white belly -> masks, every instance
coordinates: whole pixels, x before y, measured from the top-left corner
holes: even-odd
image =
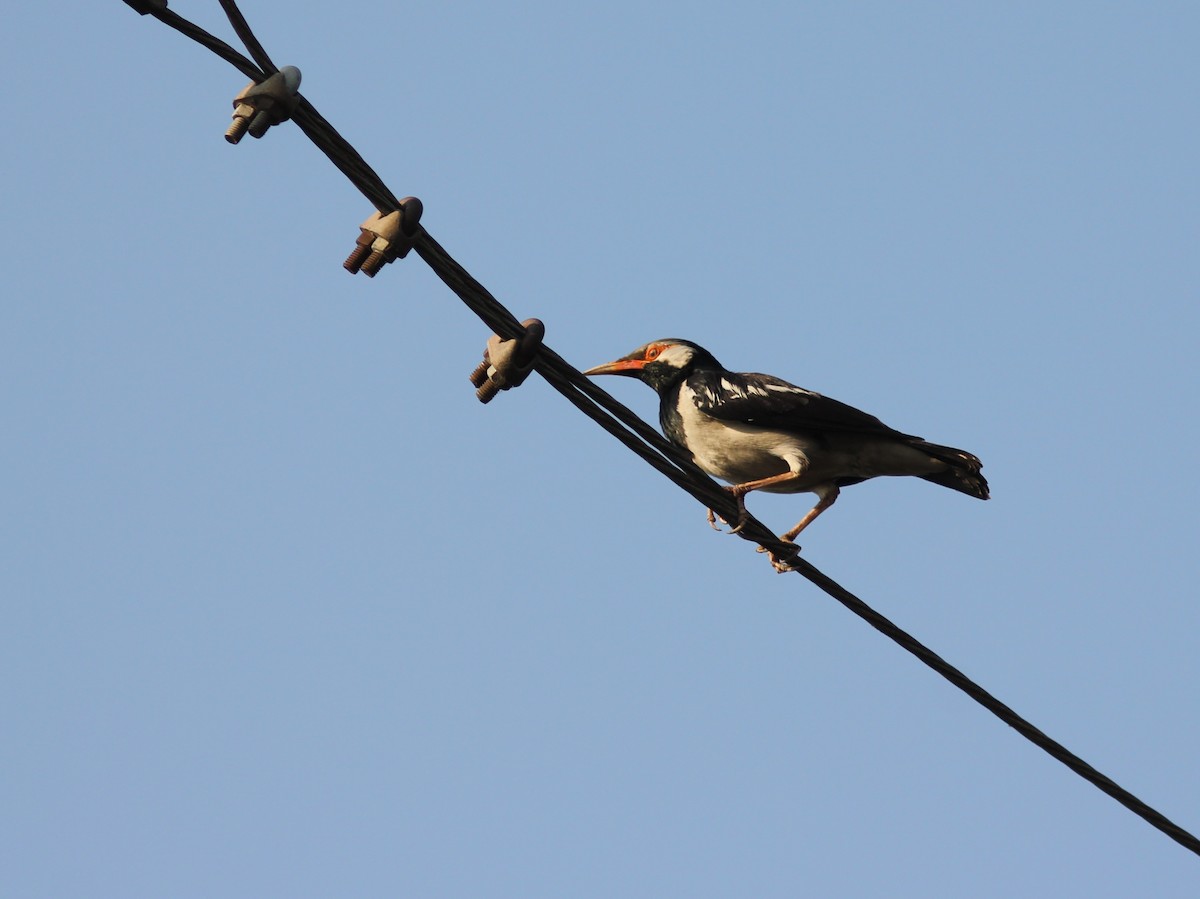
[[[876,476],[933,474],[947,469],[944,463],[913,447],[892,438],[873,437],[850,433],[828,433],[820,437],[776,431],[741,423],[720,421],[703,414],[689,402],[681,402],[679,407],[690,449],[697,464],[710,474],[735,485],[792,471],[803,472],[802,478],[776,486],[763,488],[766,492],[792,493],[805,492],[846,479],[868,479]]]

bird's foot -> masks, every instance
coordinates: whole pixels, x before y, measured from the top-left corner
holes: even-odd
[[[743,528],[748,521],[750,516],[745,504],[744,493],[740,491],[735,487],[727,487],[726,489],[734,498],[737,504],[738,512],[737,520],[733,527],[727,532],[732,535],[738,534]]]
[[[785,573],[797,570],[793,563],[798,557],[801,547],[793,544],[793,548],[783,553],[777,553],[762,546],[757,547],[756,552],[767,554],[772,567],[779,573]],[[792,543],[788,539],[783,542]]]
[[[735,499],[738,507],[738,517],[732,528],[726,533],[733,534],[738,534],[750,518],[744,502],[744,496],[731,487],[726,488]],[[712,529],[721,532],[721,527],[716,523],[719,521],[724,524],[731,524],[728,520],[709,509],[707,513],[707,521]]]

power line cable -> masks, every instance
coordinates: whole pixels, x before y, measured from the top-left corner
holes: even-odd
[[[267,76],[273,74],[278,70],[254,34],[245,18],[233,0],[218,0],[235,32],[254,60]]]
[[[1200,840],[1119,785],[1041,731],[904,630],[812,565],[752,515],[738,535],[786,558],[794,570],[925,664],[1040,748],[1193,853],[1200,855]],[[736,520],[738,511],[731,495],[653,428],[545,345],[541,346],[533,368],[566,399],[675,484],[727,520]],[[253,57],[253,61],[205,30],[167,9],[166,0],[123,0],[142,15],[150,15],[218,55],[257,83],[278,71],[233,0],[218,0],[236,33]],[[401,209],[403,204],[358,153],[309,102],[299,95],[292,117],[305,134],[383,215]],[[525,332],[515,316],[449,255],[422,226],[411,237],[412,248],[465,304],[499,336],[513,340]]]

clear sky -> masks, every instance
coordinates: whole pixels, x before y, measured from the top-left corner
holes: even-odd
[[[243,76],[196,45],[116,0],[12,6],[3,31],[0,373],[4,499],[0,507],[0,870],[11,897],[664,896],[1193,897],[1200,894],[1200,860],[1050,759],[805,581],[775,574],[748,543],[710,531],[701,508],[535,379],[482,408],[467,381],[489,333],[413,256],[368,281],[340,268],[370,207],[292,125],[232,148],[221,138]],[[518,315],[544,319],[548,343],[582,369],[666,335],[700,341],[731,368],[773,373],[875,413],[895,427],[978,453],[994,491],[988,504],[910,478],[851,487],[802,541],[808,558],[1090,762],[1188,829],[1200,831],[1200,612],[1195,591],[1200,300],[1200,12],[1194,3],[828,3],[378,4],[367,7],[246,0],[243,10],[277,63],[301,67],[304,92],[399,194],[422,197],[429,231]],[[810,497],[751,497],[750,509],[780,531],[797,521]],[[652,421],[657,399],[642,384],[611,379],[604,386]],[[171,5],[233,42],[216,0]]]

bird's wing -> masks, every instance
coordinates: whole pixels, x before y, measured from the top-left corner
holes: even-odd
[[[694,373],[688,380],[696,406],[703,413],[723,421],[736,421],[771,428],[819,431],[836,431],[904,437],[909,437],[889,427],[876,417],[846,404],[771,376],[761,374],[707,371]]]

